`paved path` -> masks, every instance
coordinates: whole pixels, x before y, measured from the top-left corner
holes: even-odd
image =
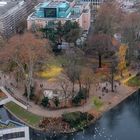
[[[112,106],[114,99],[118,98],[116,103],[123,98],[128,96],[130,94],[136,90],[123,85],[118,86],[117,88],[117,92],[113,93],[112,92],[104,93],[104,96],[101,95],[103,94],[101,90],[96,90],[94,85],[92,85],[91,91],[89,96],[90,96],[88,100],[87,99],[87,103],[82,106],[69,108],[65,109],[53,110],[49,110],[44,108],[40,106],[35,104],[34,102],[30,102],[30,107],[27,109],[31,112],[38,115],[45,117],[58,117],[62,115],[62,114],[66,112],[70,112],[79,111],[84,112],[88,111],[93,110],[93,96],[100,96],[102,99],[104,103],[108,104],[109,101],[112,102],[112,104],[108,106],[108,108]],[[21,99],[25,102],[27,102],[27,100],[23,95],[23,91],[15,88],[9,83],[11,83],[11,79],[7,78],[9,77],[3,78],[5,77],[1,76],[0,84],[4,86],[5,84],[12,90],[16,97],[20,98]],[[13,80],[12,81],[13,83]]]

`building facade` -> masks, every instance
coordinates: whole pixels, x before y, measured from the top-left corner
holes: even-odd
[[[84,30],[88,30],[90,26],[90,7],[89,3],[75,3],[74,1],[70,2],[66,1],[50,1],[42,3],[41,3],[35,7],[35,11],[30,15],[28,16],[27,23],[27,28],[30,29],[34,26],[34,25],[40,28],[45,27],[48,23],[53,21],[55,23],[61,21],[62,25],[63,24],[68,20],[75,21],[79,23],[80,27]]]
[[[96,11],[99,7],[101,3],[102,4],[104,1],[105,0],[80,0],[83,2],[90,2],[91,6],[91,10],[92,10]]]
[[[21,127],[17,128],[19,127],[15,128],[9,128],[0,130],[0,140],[30,140],[29,135],[29,128],[25,126],[23,127],[24,126]]]
[[[29,129],[29,127],[22,124],[18,122],[13,121],[8,119],[7,121],[6,118],[2,118],[0,121],[0,140],[30,140]]]
[[[2,34],[2,35],[7,37],[11,36],[14,33],[16,33],[17,28],[21,22],[25,20],[30,12],[31,12],[32,6],[33,8],[31,1],[17,0],[13,1],[15,0],[3,0],[5,1],[0,1],[0,34]]]

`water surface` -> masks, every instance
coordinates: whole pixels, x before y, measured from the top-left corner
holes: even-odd
[[[78,132],[71,134],[60,135],[54,136],[50,136],[47,134],[41,132],[33,131],[31,130],[30,136],[31,134],[31,140],[140,140],[140,92],[136,92],[114,108],[104,114],[96,123],[91,125],[83,131]]]

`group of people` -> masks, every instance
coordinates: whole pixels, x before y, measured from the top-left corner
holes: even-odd
[[[97,83],[96,86],[96,91],[101,90],[102,93],[109,93],[107,92],[111,91],[111,85],[112,87],[111,83],[107,82],[103,82],[105,83]],[[116,81],[115,81],[113,86],[114,92],[117,92],[117,87],[120,86],[120,82]]]

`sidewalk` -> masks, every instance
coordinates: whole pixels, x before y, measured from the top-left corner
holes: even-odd
[[[41,106],[35,104],[34,102],[30,101],[29,103],[30,107],[28,108],[28,112],[29,111],[37,115],[39,115],[45,117],[60,117],[63,113],[70,112],[80,111],[83,112],[92,112],[92,110],[95,110],[93,106],[93,96],[101,97],[103,101],[104,105],[103,109],[101,111],[103,112],[108,109],[117,104],[128,96],[133,93],[136,89],[132,88],[122,85],[118,86],[117,88],[117,92],[109,92],[104,94],[104,96],[102,96],[102,92],[101,90],[97,90],[96,92],[95,85],[92,85],[91,91],[89,96],[89,100],[88,98],[87,103],[82,106],[69,108],[56,110],[50,110],[46,109]],[[27,102],[27,100],[23,95],[23,91],[12,87],[8,87],[11,88],[13,88],[14,95],[19,98],[25,102]],[[8,81],[8,83],[10,82],[10,78]],[[9,84],[8,84],[8,86],[12,86]],[[3,81],[2,83],[4,83]],[[109,103],[110,101],[110,105]]]

